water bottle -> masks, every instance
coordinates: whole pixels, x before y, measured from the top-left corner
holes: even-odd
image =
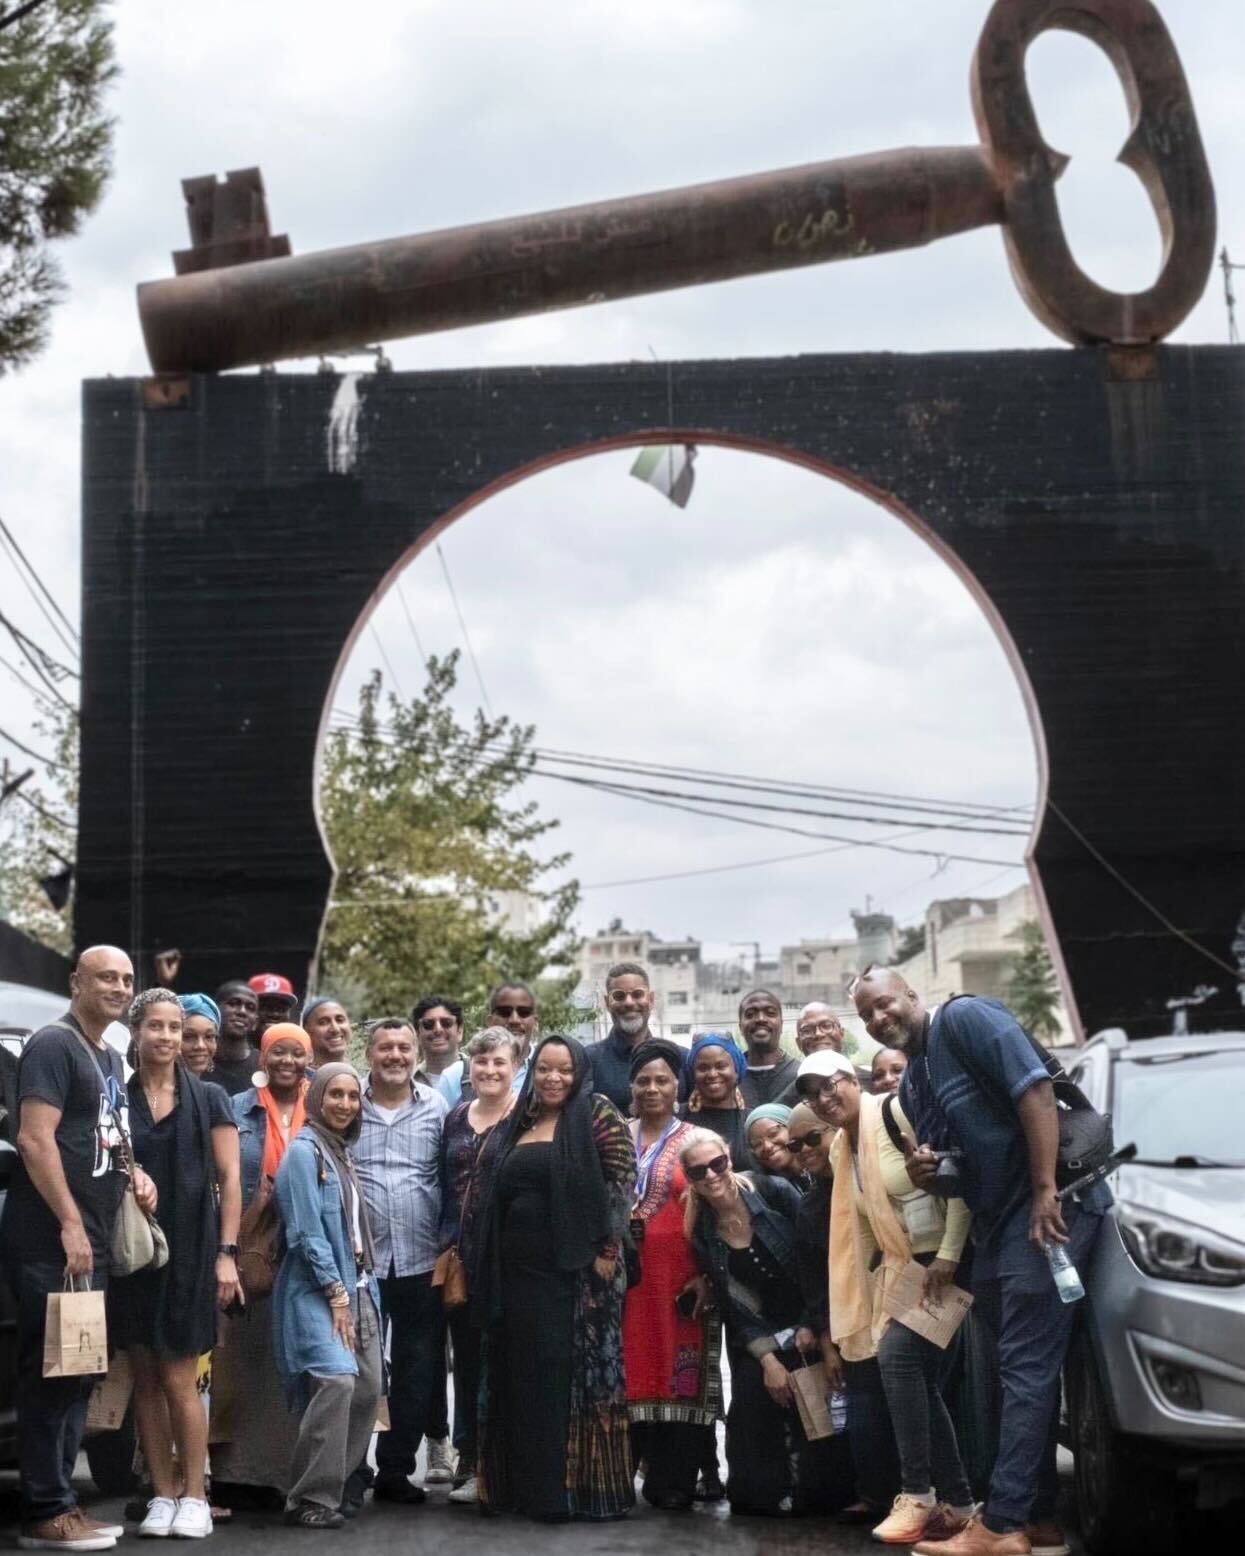
[[[833,1433],[838,1434],[844,1432],[847,1427],[847,1396],[845,1390],[837,1389],[830,1393],[828,1403]]]
[[[1085,1294],[1081,1279],[1063,1244],[1046,1243],[1044,1249],[1059,1296],[1064,1303],[1071,1303],[1081,1300]]]

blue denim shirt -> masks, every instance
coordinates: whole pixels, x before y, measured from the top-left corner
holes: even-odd
[[[260,1183],[266,1140],[267,1116],[256,1089],[252,1087],[230,1098],[238,1128],[241,1163],[242,1203],[244,1210],[255,1197]]]
[[[357,1357],[334,1336],[331,1312],[323,1290],[339,1280],[351,1296],[353,1313],[358,1321],[358,1276],[345,1217],[343,1192],[337,1171],[312,1134],[304,1131],[291,1142],[275,1179],[275,1196],[284,1227],[286,1250],[275,1284],[273,1296],[274,1350],[278,1371],[294,1385],[290,1400],[296,1405],[304,1395],[305,1375],[312,1372],[328,1375],[358,1374]],[[374,1276],[367,1276],[367,1286],[379,1314],[379,1293]]]
[[[718,1234],[713,1213],[702,1208],[695,1227],[693,1244],[702,1272],[708,1277],[725,1324],[729,1344],[746,1350],[756,1358],[783,1349],[775,1336],[774,1323],[743,1298],[744,1292],[730,1276],[728,1264],[730,1249]],[[787,1181],[776,1177],[756,1174],[739,1178],[740,1190],[752,1219],[753,1236],[783,1269],[788,1271],[798,1299],[798,1274],[795,1222],[801,1196]]]

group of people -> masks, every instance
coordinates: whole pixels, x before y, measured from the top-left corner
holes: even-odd
[[[879,1047],[867,1072],[851,1062],[835,1012],[812,1004],[797,1018],[798,1057],[782,1052],[783,1004],[763,988],[740,1001],[739,1036],[706,1032],[686,1047],[652,1035],[653,989],[642,965],[619,963],[605,980],[609,1035],[595,1044],[540,1033],[538,999],[524,982],[494,989],[483,1028],[467,1041],[460,1004],[440,994],[361,1027],[357,1068],[349,1013],[331,997],[299,1002],[284,976],[264,973],[206,995],[135,989],[128,957],[99,946],[78,958],[67,1015],[28,1040],[18,1070],[20,1169],[0,1229],[6,1272],[18,1299],[23,1547],[106,1550],[123,1530],[80,1509],[70,1483],[92,1379],[42,1377],[46,1296],[79,1279],[108,1292],[109,1345],[131,1361],[135,1423],[151,1488],[137,1533],[202,1538],[235,1507],[272,1507],[301,1529],[335,1529],[373,1499],[423,1503],[415,1456],[428,1440],[426,1483],[451,1482],[450,1501],[547,1521],[620,1518],[642,1497],[670,1512],[725,1495],[736,1514],[821,1514],[871,1524],[876,1540],[959,1556],[1063,1556],[1053,1474],[1059,1375],[1072,1321],[1052,1281],[1045,1250],[1063,1242],[1083,1270],[1109,1196],[1101,1184],[1062,1204],[1054,1195],[1058,1121],[1049,1070],[1012,1015],[995,1000],[960,997],[930,1012],[896,971],[870,967],[852,987],[858,1015]],[[971,1318],[945,1350],[897,1318],[894,1295],[916,1262],[922,1302],[935,1305],[953,1283],[974,1292]],[[158,1221],[170,1248],[167,1264],[109,1277],[109,1244],[123,1193]],[[810,1436],[796,1402],[814,1368],[830,1428]],[[118,1019],[130,1027],[130,1076],[102,1035]],[[726,1374],[726,1479],[721,1483],[714,1427],[723,1414]],[[949,1156],[957,1165],[953,1198],[938,1193]],[[198,1382],[210,1354],[210,1408]]]

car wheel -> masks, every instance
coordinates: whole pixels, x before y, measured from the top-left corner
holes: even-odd
[[[1115,1429],[1091,1345],[1082,1335],[1070,1352],[1067,1378],[1077,1506],[1083,1540],[1091,1556],[1166,1556],[1174,1547],[1177,1507],[1176,1481],[1151,1463],[1141,1464],[1138,1454]]]
[[[127,1413],[118,1429],[91,1433],[85,1438],[84,1448],[92,1478],[100,1491],[108,1496],[123,1496],[134,1490],[138,1483],[134,1470],[135,1442],[135,1428],[132,1408]]]

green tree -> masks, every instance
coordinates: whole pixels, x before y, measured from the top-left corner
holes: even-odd
[[[923,951],[926,944],[926,926],[924,922],[919,924],[900,928],[897,933],[897,943],[894,959],[895,963],[902,963]]]
[[[414,996],[437,991],[461,999],[471,1014],[481,1015],[490,987],[505,977],[541,984],[542,1024],[549,1031],[566,1018],[577,942],[569,923],[580,896],[576,880],[550,887],[542,884],[570,861],[567,853],[543,857],[535,850],[559,823],[539,817],[537,804],[515,797],[533,765],[533,728],[477,713],[471,728],[461,724],[449,701],[456,683],[458,655],[429,660],[423,694],[408,702],[384,690],[378,672],[361,689],[357,727],[331,733],[321,773],[321,810],[337,874],[321,950],[321,982],[352,1001],[353,1011],[373,1016],[409,1010]],[[501,910],[507,893],[523,893],[539,906],[539,923],[525,929],[510,928]]]
[[[15,788],[0,805],[0,918],[51,948],[67,954],[72,947],[72,917],[69,876],[76,853],[76,820],[78,793],[78,718],[73,707],[39,696],[34,724],[39,749],[51,758],[51,764]],[[66,894],[62,907],[55,906],[41,882],[59,876]],[[39,766],[19,756],[8,766],[11,780],[30,766]]]
[[[113,121],[101,108],[103,95],[115,76],[111,23],[103,19],[103,0],[47,0],[19,19],[19,4],[0,0],[0,373],[28,362],[46,345],[51,308],[63,296],[62,274],[47,245],[74,234],[99,200],[109,172]]]
[[[1057,1036],[1060,1030],[1057,1015],[1060,998],[1056,976],[1041,927],[1036,920],[1027,920],[1020,927],[1018,933],[1022,948],[1014,958],[1007,987],[1007,1002],[1023,1026],[1038,1039]]]

